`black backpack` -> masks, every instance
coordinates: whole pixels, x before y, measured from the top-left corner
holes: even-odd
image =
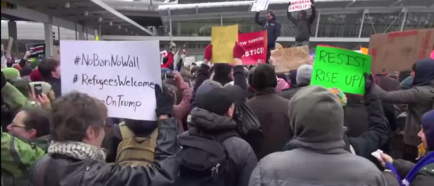
[[[232,170],[231,164],[226,150],[222,142],[229,137],[237,136],[236,132],[227,133],[216,135],[212,135],[190,134],[186,136],[181,136],[180,141],[182,149],[179,155],[181,161],[180,172],[178,178],[178,185],[199,186],[231,186],[234,181],[234,173]]]

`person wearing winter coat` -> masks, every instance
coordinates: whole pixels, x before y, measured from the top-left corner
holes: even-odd
[[[421,139],[423,148],[421,149],[425,149],[425,153],[421,151],[421,154],[424,154],[424,157],[419,160],[419,163],[415,164],[409,161],[399,159],[395,159],[395,160],[386,154],[381,154],[381,159],[379,159],[386,168],[386,163],[393,166],[396,170],[396,175],[392,177],[389,173],[390,177],[388,184],[392,186],[396,185],[400,186],[399,181],[409,186],[425,186],[434,185],[434,110],[431,110],[423,115],[422,120],[422,130],[417,134]],[[403,179],[403,181],[396,179],[398,178]]]
[[[365,185],[386,186],[385,180],[381,172],[369,160],[352,154],[345,149],[344,134],[344,114],[342,105],[339,99],[335,95],[325,88],[318,86],[309,86],[300,90],[289,102],[289,107],[288,114],[291,121],[290,126],[294,134],[294,138],[289,142],[294,149],[281,152],[275,152],[265,157],[260,161],[250,177],[249,186],[282,186],[305,185],[337,185],[354,186]]]
[[[297,86],[293,88],[293,87],[290,88],[282,91],[281,96],[286,99],[289,100],[301,89],[305,87],[310,85],[312,75],[313,67],[312,65],[304,64],[305,65],[301,65],[297,70],[295,74],[296,78],[295,82],[297,83]]]
[[[38,108],[25,108],[18,112],[12,122],[7,128],[9,133],[1,131],[1,185],[8,186],[27,186],[29,170],[32,164],[45,155],[49,142],[49,124],[48,115],[45,111]]]
[[[287,12],[287,17],[295,26],[295,46],[300,46],[309,45],[309,41],[311,34],[311,26],[314,21],[316,17],[316,11],[315,7],[314,2],[315,1],[311,0],[311,8],[312,14],[308,17],[307,13],[304,9],[297,14],[297,18],[294,18],[291,14],[291,12]],[[288,6],[290,6],[292,2],[289,2]]]
[[[403,90],[389,91],[385,91],[378,86],[377,85],[373,87],[373,92],[378,94],[381,100],[388,103],[401,104],[408,104],[407,118],[404,130],[404,141],[405,145],[402,158],[409,161],[415,161],[418,152],[417,147],[421,142],[420,138],[417,135],[421,128],[421,119],[423,114],[428,111],[434,109],[434,59],[424,59],[415,63],[413,67],[414,77],[411,88]]]
[[[275,14],[271,11],[267,11],[266,14],[266,19],[260,19],[259,16],[260,12],[256,12],[255,17],[255,21],[258,25],[262,26],[263,30],[267,30],[267,43],[268,41],[267,48],[267,58],[266,56],[267,63],[270,58],[271,54],[271,50],[275,50],[275,43],[278,37],[281,36],[281,23],[277,22]]]
[[[152,185],[165,186],[173,185],[179,171],[177,164],[176,152],[179,150],[177,139],[176,122],[173,118],[173,99],[166,89],[162,89],[160,85],[155,85],[156,102],[157,102],[156,114],[159,123],[158,134],[155,151],[155,162],[146,167],[139,166],[133,167],[129,166],[123,167],[113,164],[109,164],[104,162],[106,155],[105,151],[101,147],[105,134],[105,129],[107,114],[107,108],[101,101],[86,94],[76,92],[72,92],[62,96],[53,104],[50,117],[52,142],[48,148],[48,154],[34,164],[30,177],[29,186],[83,186],[94,185],[117,186],[121,185],[128,186],[148,186]],[[70,108],[81,108],[71,110]]]
[[[227,159],[231,162],[231,171],[226,179],[229,180],[225,186],[247,186],[251,174],[257,163],[257,159],[251,146],[235,132],[237,124],[232,118],[234,110],[234,104],[243,98],[243,91],[239,86],[235,85],[233,86],[227,86],[223,88],[218,87],[214,87],[210,90],[205,92],[198,92],[196,103],[196,107],[191,111],[190,115],[189,130],[180,136],[180,143],[183,144],[183,139],[188,138],[189,135],[208,135],[217,139],[223,136],[228,136],[221,142],[227,152]],[[196,159],[200,159],[204,157],[199,157]]]
[[[262,64],[256,67],[252,75],[252,82],[251,86],[256,90],[254,97],[247,101],[247,104],[256,115],[260,123],[264,138],[262,145],[262,147],[257,155],[259,160],[267,155],[281,150],[288,140],[292,138],[292,132],[288,115],[288,105],[289,101],[277,94],[276,89],[277,81],[274,66],[267,64]]]

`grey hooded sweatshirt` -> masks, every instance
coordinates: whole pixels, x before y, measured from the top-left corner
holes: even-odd
[[[289,104],[289,114],[292,131],[294,131],[294,137],[290,143],[296,148],[292,150],[274,153],[265,157],[260,161],[250,177],[249,186],[316,186],[320,185],[325,186],[386,186],[385,178],[375,165],[365,158],[359,157],[348,152],[344,148],[344,142],[343,109],[337,98],[330,92],[326,89],[318,86],[309,86],[302,89],[294,95]]]

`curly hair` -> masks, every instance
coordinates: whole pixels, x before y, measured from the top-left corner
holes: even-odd
[[[61,142],[64,141],[82,141],[86,136],[86,132],[89,127],[95,129],[99,129],[104,127],[108,112],[107,108],[102,101],[83,93],[73,91],[57,99],[52,106],[50,119],[51,135],[53,140]]]

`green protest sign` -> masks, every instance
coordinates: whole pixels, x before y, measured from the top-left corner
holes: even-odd
[[[316,49],[311,82],[311,85],[317,85],[322,86],[326,88],[338,88],[346,93],[357,94],[365,94],[365,81],[363,73],[367,73],[370,74],[371,64],[371,56],[348,50],[336,48],[319,46]]]

